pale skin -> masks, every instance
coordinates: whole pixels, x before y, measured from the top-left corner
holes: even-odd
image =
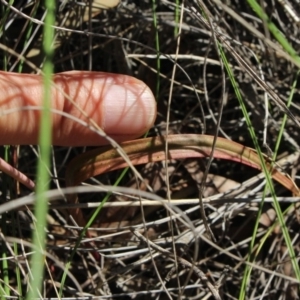
[[[154,97],[151,91],[142,81],[129,76],[117,74],[82,71],[72,71],[53,75],[54,84],[51,95],[52,108],[71,115],[86,122],[90,118],[110,136],[118,142],[135,138],[140,136],[144,133],[153,125],[156,115],[156,105]],[[32,106],[41,107],[43,99],[43,80],[42,76],[26,74],[20,74],[0,71],[0,145],[37,144],[40,118],[40,110],[30,110],[20,111],[21,107]],[[52,139],[54,145],[73,146],[103,145],[108,142],[84,126],[58,114],[52,113]],[[71,103],[66,94],[84,111],[88,118],[77,108]],[[20,109],[8,115],[4,113],[13,109]]]
[[[51,97],[52,109],[68,114],[85,122],[91,119],[108,135],[119,142],[133,139],[140,136],[153,125],[156,115],[156,102],[150,89],[138,79],[124,75],[98,72],[80,71],[72,71],[53,75],[54,86],[51,91]],[[0,71],[0,145],[14,145],[37,144],[39,133],[40,111],[43,101],[43,77],[38,75],[12,73]],[[107,140],[103,138],[88,128],[71,119],[56,113],[52,113],[52,141],[54,145],[69,146],[95,146],[107,144]],[[0,170],[6,173],[33,189],[32,185],[20,178],[21,174],[0,159]],[[76,105],[71,103],[70,99],[74,101]],[[37,108],[32,110],[28,106]]]

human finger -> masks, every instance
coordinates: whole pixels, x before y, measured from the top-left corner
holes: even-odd
[[[101,145],[107,143],[105,139],[85,126],[75,121],[74,117],[91,125],[93,120],[105,133],[119,142],[135,138],[143,134],[153,125],[156,115],[156,105],[154,97],[150,89],[141,81],[132,77],[118,74],[83,71],[70,71],[53,75],[54,84],[51,90],[52,116],[52,140],[54,145],[73,146]],[[38,140],[41,111],[37,109],[21,109],[27,107],[41,107],[44,93],[43,86],[43,77],[39,75],[0,72],[0,128],[0,144],[36,144]],[[67,118],[65,114],[69,114],[73,118]],[[6,112],[14,110],[14,112],[7,114]],[[55,113],[54,110],[64,114]]]

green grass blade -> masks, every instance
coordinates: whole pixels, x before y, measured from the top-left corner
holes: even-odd
[[[5,32],[4,27],[6,23],[10,10],[9,8],[2,5],[2,9],[1,13],[2,15],[0,21],[0,36],[2,39],[4,35],[5,37]],[[14,2],[14,0],[11,0],[7,3],[10,5],[12,5]],[[4,52],[4,55],[6,55],[6,52]]]
[[[265,13],[261,6],[258,4],[256,0],[247,0],[248,3],[261,20],[266,24],[269,30],[280,44],[291,57],[299,64],[300,62],[300,58],[298,54],[285,37],[276,26],[269,18]]]
[[[269,173],[266,167],[260,147],[255,133],[252,125],[246,108],[243,101],[242,96],[239,90],[237,82],[235,80],[234,75],[231,69],[224,52],[220,51],[223,62],[229,76],[232,85],[234,89],[244,116],[247,124],[250,135],[254,144],[256,150],[260,158],[261,163],[263,171],[265,174],[268,188],[269,188],[271,195],[274,200],[273,204],[276,212],[279,223],[281,227],[285,242],[288,248],[289,254],[292,264],[294,270],[298,280],[300,281],[300,273],[298,264],[296,260],[296,256],[293,247],[291,247],[292,243],[287,229],[285,223],[281,208],[276,196],[275,190]]]
[[[1,255],[2,262],[1,264],[2,270],[1,270],[3,282],[4,282],[4,289],[6,297],[10,297],[9,278],[9,269],[7,253],[7,248],[4,242],[1,246],[2,250]],[[6,199],[8,194],[8,186],[10,185],[10,181],[11,179],[5,174],[3,174],[2,177],[3,179],[1,189],[3,198]],[[4,235],[6,236],[8,232],[7,222],[8,222],[7,214],[3,214],[1,220],[2,225],[1,228]],[[4,146],[4,160],[9,163],[9,146]]]
[[[0,297],[1,299],[6,300],[7,298],[6,292],[5,291],[2,285],[0,285]]]
[[[38,162],[37,177],[36,196],[38,200],[35,206],[36,229],[33,233],[33,242],[35,246],[35,251],[31,259],[31,266],[32,276],[30,284],[31,284],[31,288],[27,296],[27,300],[36,299],[41,292],[44,269],[44,257],[43,252],[45,248],[45,237],[46,217],[48,210],[47,200],[44,194],[49,189],[49,176],[47,169],[50,164],[51,132],[51,115],[50,111],[51,103],[51,80],[53,72],[53,66],[52,62],[53,52],[51,47],[55,30],[52,27],[55,21],[55,0],[46,0],[45,2],[47,13],[45,20],[43,43],[46,58],[43,70],[44,74],[44,91],[43,108],[41,115],[39,139],[40,151],[40,158]]]
[[[175,3],[176,3],[175,8],[175,15],[174,20],[175,18],[174,36],[176,38],[179,32],[179,28],[180,12],[180,5],[179,0],[176,0]]]

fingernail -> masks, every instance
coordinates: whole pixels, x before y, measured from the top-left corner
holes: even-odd
[[[130,78],[129,82],[117,83],[113,83],[106,85],[103,94],[102,111],[103,117],[102,122],[102,128],[107,134],[120,135],[140,135],[146,132],[154,123],[156,115],[156,104],[154,96],[151,90],[142,82],[134,78]]]

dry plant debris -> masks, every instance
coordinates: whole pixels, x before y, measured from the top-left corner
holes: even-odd
[[[187,159],[157,163],[150,163],[137,168],[145,181],[137,181],[133,172],[127,172],[116,190],[111,195],[94,223],[92,240],[82,240],[71,264],[63,290],[62,298],[101,299],[251,299],[299,299],[299,283],[293,269],[284,239],[268,191],[263,206],[261,202],[266,184],[264,175],[244,165],[221,160],[213,160],[208,167],[208,159]],[[149,136],[171,134],[202,133],[221,136],[249,147],[254,147],[248,128],[219,52],[221,46],[234,75],[260,145],[267,154],[272,154],[285,112],[288,118],[279,152],[284,154],[279,163],[281,170],[297,182],[299,142],[299,109],[300,97],[299,82],[295,85],[292,106],[287,110],[286,105],[300,66],[282,48],[268,29],[267,24],[260,20],[246,1],[231,1],[226,4],[220,1],[182,1],[177,3],[169,1],[108,1],[113,8],[103,9],[104,1],[57,1],[54,68],[56,72],[71,70],[92,70],[127,74],[139,78],[149,85],[157,98],[158,118]],[[22,72],[35,72],[20,58],[24,57],[39,68],[43,65],[41,24],[33,20],[43,21],[45,11],[42,3],[28,0],[25,5],[23,1],[15,1],[4,22],[0,22],[1,28],[6,29],[1,34],[1,68],[6,63],[9,71],[17,72],[22,64]],[[43,298],[57,297],[64,269],[80,232],[68,218],[62,201],[52,207],[48,217],[49,223]],[[23,296],[27,290],[28,258],[32,218],[31,207],[25,210],[11,211],[1,217],[1,244],[11,256],[7,261],[12,296],[19,296],[16,290],[16,267],[21,271]],[[300,52],[299,28],[300,22],[299,4],[297,0],[260,1],[266,14],[296,51]],[[276,184],[276,193],[283,211],[287,210],[284,217],[297,259],[299,255],[299,214],[298,199]],[[52,152],[52,190],[65,187],[64,176],[68,162],[86,150],[81,148],[72,149],[55,147]],[[33,179],[35,174],[37,147],[20,147],[18,158],[18,168]],[[142,207],[128,204],[134,195],[133,189],[153,194],[158,200],[171,198],[171,204]],[[81,194],[81,203],[87,203],[84,211],[86,220],[93,212],[92,204],[101,202],[107,193],[93,189],[93,193]],[[89,179],[86,183],[100,186],[113,185],[122,172],[115,171]],[[209,239],[199,208],[198,195],[204,180],[203,204],[208,225],[216,240]],[[3,201],[13,201],[30,193],[22,187],[14,186]],[[251,267],[244,288],[242,282],[247,263]],[[256,220],[258,224],[256,236],[253,240],[253,253],[249,251]],[[12,243],[18,243],[20,256],[13,256]],[[30,37],[26,36],[31,25]]]

